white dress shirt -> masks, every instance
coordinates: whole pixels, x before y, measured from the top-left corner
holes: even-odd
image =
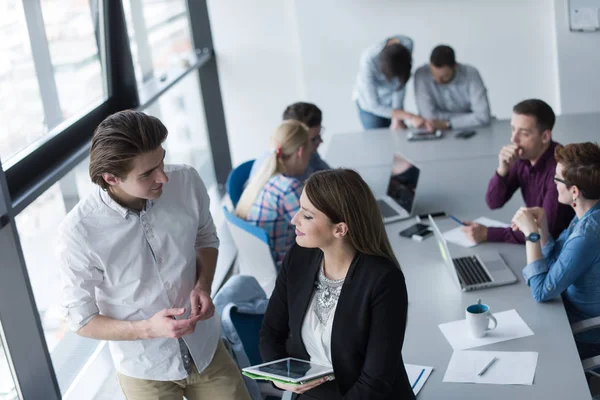
[[[209,208],[209,197],[203,182],[193,168],[181,165],[168,165],[164,170],[170,181],[163,186],[162,196],[154,201],[146,201],[146,208],[138,213],[121,206],[100,188],[79,203],[67,216],[59,228],[60,275],[63,285],[63,311],[70,329],[77,331],[96,315],[100,314],[114,319],[132,321],[148,319],[163,309],[186,307],[186,312],[182,317],[188,317],[190,309],[190,293],[197,281],[196,260],[196,248],[218,248],[219,242]],[[136,378],[162,381],[185,379],[187,375],[177,339],[156,338],[144,340],[109,342],[111,353],[117,370],[124,375]],[[187,335],[183,338],[199,372],[203,371],[212,360],[219,339],[220,329],[219,317],[215,314],[212,318],[197,323],[194,333]]]
[[[301,330],[301,335],[303,343],[310,357],[310,362],[325,366],[332,367],[331,346],[331,336],[334,317],[337,306],[337,302],[332,308],[325,323],[321,323],[314,310],[316,299],[316,292],[314,292],[305,316]]]

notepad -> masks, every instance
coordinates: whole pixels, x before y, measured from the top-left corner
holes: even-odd
[[[476,246],[477,244],[470,240],[461,229],[462,227],[459,226],[444,233],[443,234],[444,238],[449,242],[468,248]],[[490,219],[486,217],[481,217],[472,221],[488,227],[496,227],[505,228],[511,225],[504,223],[500,221]]]
[[[450,382],[496,384],[532,385],[534,378],[538,357],[538,352],[512,352],[490,351],[454,351],[442,382]],[[495,356],[498,359],[485,372],[481,377],[477,375]]]
[[[531,330],[515,309],[510,310],[493,314],[499,324],[495,330],[487,333],[487,335],[481,338],[475,338],[470,335],[466,319],[441,324],[438,326],[454,350],[464,350],[490,344],[519,338],[534,335],[533,331]]]
[[[421,366],[417,365],[405,364],[405,368],[413,391],[416,396],[422,388],[432,371],[434,367]]]

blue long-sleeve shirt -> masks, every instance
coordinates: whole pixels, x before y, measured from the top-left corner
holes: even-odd
[[[395,38],[412,53],[413,49],[413,40],[405,36],[398,35],[379,42],[364,50],[360,59],[359,68],[352,96],[353,100],[357,102],[361,109],[368,112],[384,118],[391,118],[392,111],[395,109],[404,109],[404,101],[406,90],[406,83],[402,84],[399,90],[400,83],[398,77],[388,81],[386,77],[381,71],[379,59],[379,55],[390,39]]]
[[[567,229],[562,232],[556,241],[551,239],[542,250],[544,258],[528,264],[523,270],[523,274],[529,286],[536,301],[546,301],[562,295],[566,310],[571,323],[595,317],[600,316],[600,203],[598,203],[581,218],[575,217]],[[595,329],[575,336],[578,341],[592,343],[600,343],[600,329]]]

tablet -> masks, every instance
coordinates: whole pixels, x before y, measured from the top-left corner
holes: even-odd
[[[296,384],[309,381],[333,374],[333,368],[316,364],[303,360],[290,357],[245,368],[241,371],[243,371],[256,376],[260,376],[272,378],[285,382],[296,383]]]

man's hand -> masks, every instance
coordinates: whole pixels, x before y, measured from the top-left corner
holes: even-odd
[[[393,118],[390,127],[391,130],[401,129],[405,129],[407,127],[401,119]]]
[[[515,163],[518,159],[518,158],[522,153],[522,149],[519,149],[515,144],[510,144],[503,147],[499,153],[498,159],[499,161],[499,166],[497,170],[498,174],[503,177],[507,175],[510,169]]]
[[[449,128],[449,124],[448,121],[438,120],[426,120],[425,123],[425,127],[428,131],[433,132],[437,130],[445,130]]]
[[[332,380],[332,379],[328,377],[323,377],[325,378],[318,379],[302,385],[294,385],[281,383],[277,382],[273,382],[275,386],[276,386],[285,391],[293,392],[299,394],[301,394],[318,386],[327,381]]]
[[[185,312],[185,308],[174,308],[172,309],[165,309],[157,313],[149,319],[144,321],[142,338],[146,339],[159,338],[170,338],[177,339],[186,335],[194,332],[196,323],[201,319],[196,317],[180,320],[176,320],[172,317],[183,315]]]
[[[420,129],[425,128],[426,126],[426,120],[423,118],[417,115],[413,115],[413,116],[409,118],[409,120],[414,127]]]
[[[461,227],[462,230],[470,240],[477,244],[487,241],[488,228],[486,226],[470,221],[465,221],[466,226]]]
[[[210,294],[196,286],[191,292],[190,295],[191,311],[190,318],[198,318],[198,320],[206,320],[214,315],[215,308],[212,300]]]

